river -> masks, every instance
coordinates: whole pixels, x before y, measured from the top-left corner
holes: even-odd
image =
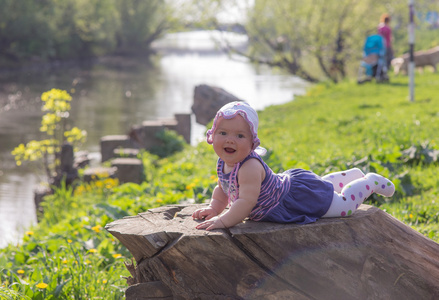
[[[114,134],[126,134],[132,125],[140,124],[143,120],[153,120],[159,117],[171,117],[176,113],[190,113],[195,85],[206,84],[221,87],[239,98],[247,101],[256,109],[293,100],[295,95],[304,94],[308,84],[296,77],[275,72],[266,67],[254,67],[245,60],[236,58],[232,59],[222,52],[215,50],[210,34],[204,31],[169,35],[154,46],[162,55],[152,61],[142,58],[105,58],[97,61],[47,69],[42,68],[10,73],[0,73],[0,248],[10,243],[19,243],[25,231],[36,223],[36,214],[33,196],[33,192],[38,183],[45,180],[39,169],[27,164],[17,167],[10,152],[19,144],[44,138],[39,129],[42,114],[40,97],[43,92],[55,88],[67,90],[73,97],[70,118],[74,125],[87,131],[87,141],[82,150],[88,151],[99,161],[99,141],[102,136]],[[202,139],[205,128],[193,121],[192,144],[196,143]],[[242,46],[247,42],[242,36],[232,35],[234,44]]]

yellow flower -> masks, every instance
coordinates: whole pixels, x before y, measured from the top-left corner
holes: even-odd
[[[97,233],[101,232],[100,231],[101,226],[99,225],[95,225],[97,226],[92,227],[92,230],[96,232]]]
[[[36,287],[42,289],[46,289],[48,286],[48,284],[47,284],[43,282],[44,283],[40,283],[36,285]]]
[[[96,187],[101,188],[105,185],[104,184],[102,181],[98,181],[95,183]]]
[[[73,242],[71,241],[73,240],[69,239],[67,241],[69,244]]]
[[[67,264],[68,263],[67,259],[65,259],[61,262],[64,264]]]
[[[16,271],[18,272],[16,273],[20,274],[24,274],[25,272],[25,271],[21,269]]]
[[[103,279],[102,282],[104,284],[106,284],[108,281],[105,279]]]
[[[188,190],[192,189],[197,185],[194,183],[192,183],[186,186],[187,191]]]
[[[122,255],[120,254],[113,254],[112,256],[117,259],[118,258],[122,257]]]
[[[34,234],[34,232],[32,231],[26,231],[25,234],[30,236]]]
[[[96,253],[97,251],[97,249],[93,249],[95,248],[91,249],[88,251],[91,253]]]
[[[86,264],[90,264],[92,262],[90,260],[86,260],[85,263]]]

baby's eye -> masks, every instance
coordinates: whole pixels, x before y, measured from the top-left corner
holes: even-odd
[[[219,131],[219,133],[218,131],[219,135],[226,135],[226,132],[224,131]]]
[[[238,134],[238,138],[243,138],[246,137],[242,134]]]

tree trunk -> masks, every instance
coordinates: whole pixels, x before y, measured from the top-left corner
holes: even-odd
[[[325,219],[306,225],[269,223],[248,221],[229,229],[207,231],[194,229],[197,222],[191,216],[193,211],[203,205],[178,205],[157,208],[135,216],[117,220],[107,225],[106,229],[124,244],[133,255],[137,265],[127,265],[132,275],[127,282],[131,285],[126,292],[126,299],[342,299],[432,299],[439,295],[439,245],[377,208],[364,205],[350,217]]]

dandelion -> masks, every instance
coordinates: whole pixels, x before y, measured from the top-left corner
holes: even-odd
[[[67,241],[69,244],[73,242],[71,241],[73,240],[69,239]]]
[[[33,235],[35,233],[32,231],[26,231],[25,234],[29,236]]]
[[[413,214],[410,213],[409,216],[411,218],[413,218]]]
[[[108,281],[105,279],[103,279],[102,282],[104,284],[106,284]]]
[[[67,261],[69,260],[66,259],[62,260],[63,265],[64,264],[67,264],[69,262]]]
[[[122,257],[122,255],[120,254],[113,254],[112,256],[117,259],[118,258]]]
[[[100,231],[101,226],[99,225],[95,225],[97,226],[92,227],[92,230],[96,232],[97,233],[101,232]]]
[[[86,265],[91,263],[91,261],[90,260],[86,260],[85,263]]]
[[[93,249],[95,248],[91,249],[88,251],[91,253],[97,253],[97,249]]]
[[[164,201],[161,199],[157,199],[156,202],[158,203],[162,203]]]
[[[48,286],[49,285],[43,282],[36,285],[36,287],[40,289],[46,289]]]
[[[97,188],[102,188],[104,185],[105,184],[101,181],[97,181],[95,184]]]
[[[20,274],[24,274],[26,272],[24,270],[20,269],[16,271],[18,272],[16,273]]]
[[[83,186],[79,186],[75,189],[74,194],[76,196],[78,196],[83,194],[86,190],[87,189]]]

